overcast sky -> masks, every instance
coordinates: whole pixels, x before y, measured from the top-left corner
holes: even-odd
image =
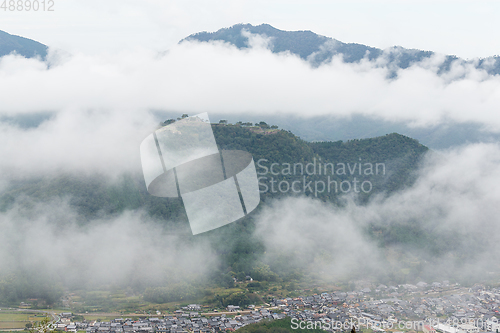
[[[54,0],[54,12],[20,12],[0,11],[0,30],[34,39],[50,46],[87,53],[114,52],[139,46],[150,49],[159,50],[169,49],[181,39],[190,34],[201,31],[213,31],[239,23],[257,24],[268,23],[279,29],[288,30],[308,30],[346,42],[355,42],[381,48],[397,45],[457,55],[464,58],[483,57],[500,54],[500,40],[495,35],[500,29],[500,2],[483,0],[465,1],[453,1],[447,0],[433,1],[421,0],[417,1],[333,0],[328,1],[322,0],[218,0],[214,1],[194,0]]]

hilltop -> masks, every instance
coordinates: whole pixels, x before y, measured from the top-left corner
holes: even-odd
[[[289,131],[272,128],[263,122],[262,126],[247,126],[224,124],[212,124],[215,137],[220,149],[235,149],[247,151],[253,156],[258,171],[262,176],[271,163],[280,163],[279,168],[273,168],[273,172],[281,174],[275,175],[268,171],[268,179],[262,179],[261,183],[271,187],[269,182],[271,179],[292,181],[306,176],[308,181],[322,180],[319,171],[320,163],[344,164],[344,172],[336,171],[330,175],[332,180],[351,181],[357,175],[373,181],[373,191],[364,194],[359,200],[366,201],[373,193],[384,193],[389,194],[412,184],[414,180],[413,172],[418,166],[419,161],[429,149],[413,139],[394,133],[375,138],[332,142],[306,142]],[[145,209],[154,217],[162,221],[185,218],[185,213],[178,199],[152,197],[147,193],[142,174],[122,175],[122,181],[118,184],[109,185],[102,181],[99,175],[76,177],[62,175],[48,179],[32,179],[15,185],[0,195],[0,205],[4,210],[20,196],[27,196],[35,200],[46,201],[56,197],[71,196],[71,204],[79,213],[83,223],[104,214],[116,214],[128,209]],[[300,163],[304,165],[316,161],[317,169],[316,174],[307,174],[305,170],[289,175],[284,174],[280,171],[288,164]],[[385,175],[364,175],[364,168],[359,172],[359,160],[365,163],[383,163],[385,167]],[[318,197],[324,200],[335,202],[344,192],[339,191],[328,193],[318,193]],[[274,193],[270,191],[261,194],[262,201],[285,196],[292,193]],[[315,197],[315,193],[307,191],[303,195]],[[349,167],[354,168],[356,163],[356,172],[349,171]],[[265,191],[265,185],[260,190]]]

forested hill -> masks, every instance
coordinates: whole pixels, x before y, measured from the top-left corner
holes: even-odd
[[[391,68],[400,68],[404,69],[414,64],[431,57],[435,52],[415,49],[407,49],[400,46],[395,46],[383,50],[378,48],[356,43],[345,43],[329,37],[319,35],[309,31],[285,31],[277,29],[268,24],[254,26],[250,24],[237,24],[228,28],[223,28],[215,32],[200,32],[188,36],[183,40],[195,40],[203,42],[214,41],[223,41],[234,45],[239,48],[249,48],[248,37],[242,34],[242,30],[258,35],[271,38],[271,50],[275,53],[288,51],[299,56],[303,59],[310,61],[312,65],[317,66],[331,60],[333,56],[342,55],[345,62],[357,62],[366,57],[370,61],[383,57],[387,62],[386,67]],[[447,55],[440,69],[441,73],[450,70],[450,64],[454,61],[466,62],[485,70],[491,75],[500,74],[500,57],[496,56],[468,61],[459,58],[453,55]]]
[[[254,158],[260,180],[263,201],[270,199],[298,193],[336,203],[339,197],[348,193],[356,193],[360,202],[364,202],[375,193],[391,193],[412,184],[415,179],[414,173],[423,155],[429,149],[413,139],[395,133],[376,138],[357,140],[329,142],[305,142],[290,132],[268,129],[262,134],[257,134],[254,130],[239,126],[215,125],[214,131],[218,143],[222,149],[238,149],[250,152]],[[368,191],[355,190],[353,182],[370,182],[372,189]],[[287,187],[297,180],[302,184],[300,192],[295,186],[295,192]],[[318,191],[303,186],[309,183],[318,184]],[[324,182],[327,186],[330,181],[331,187],[321,191]],[[337,188],[332,187],[336,184]]]
[[[428,149],[415,140],[395,133],[370,139],[330,142],[306,142],[288,131],[268,128],[267,123],[262,127],[247,127],[239,125],[226,125],[214,124],[213,128],[216,140],[221,149],[235,149],[247,151],[252,154],[260,178],[261,198],[263,202],[291,195],[302,195],[336,203],[343,194],[356,194],[360,203],[365,202],[374,194],[379,193],[389,194],[411,184],[415,179],[415,172],[424,154]],[[21,196],[43,201],[59,197],[70,197],[70,203],[78,211],[82,224],[99,216],[121,213],[125,210],[144,209],[153,217],[162,222],[187,219],[182,205],[179,199],[153,197],[147,192],[142,174],[122,175],[122,182],[110,184],[97,175],[79,177],[60,175],[56,178],[33,179],[17,184],[0,194],[0,209],[6,210]],[[302,186],[310,182],[331,184],[330,190],[317,191],[312,187]],[[296,180],[301,182],[301,186],[295,186],[295,192],[284,183],[278,188],[279,183],[284,181],[289,184]],[[365,183],[364,191],[359,190],[362,181],[369,181],[372,185]],[[354,181],[358,184],[355,190]]]
[[[66,223],[79,223],[82,230],[101,224],[125,211],[143,211],[168,233],[175,233],[186,244],[192,244],[202,240],[208,242],[220,261],[209,277],[210,283],[225,287],[233,286],[233,274],[242,280],[249,274],[260,281],[280,279],[287,281],[291,278],[288,265],[267,266],[262,263],[266,248],[262,240],[255,236],[256,220],[259,210],[277,200],[291,196],[303,196],[329,202],[333,205],[342,205],[341,197],[345,195],[354,196],[361,206],[375,194],[387,195],[414,183],[414,174],[428,149],[415,140],[395,133],[376,138],[343,142],[306,142],[288,131],[273,128],[262,122],[257,126],[218,124],[212,125],[216,140],[221,149],[236,149],[248,151],[252,154],[261,183],[261,198],[262,202],[256,210],[241,220],[204,234],[192,236],[184,208],[180,199],[155,197],[147,193],[142,173],[122,175],[121,181],[109,181],[100,175],[88,176],[63,175],[18,181],[0,193],[0,212],[20,211],[27,215],[37,203],[49,206],[59,198],[68,201],[74,212],[70,217],[47,222],[62,226]],[[0,272],[0,304],[15,304],[27,299],[36,298],[53,305],[61,295],[61,288],[70,289],[74,287],[65,284],[64,275],[57,277],[52,273],[41,276],[32,266],[21,266]],[[184,289],[174,284],[165,287],[140,280],[131,280],[119,288],[131,288],[136,292],[143,294],[145,300],[161,303],[194,297],[191,290],[204,290],[202,286]],[[315,182],[333,185],[329,191],[315,191]],[[291,190],[283,191],[286,185],[298,180],[297,193]],[[362,181],[369,181],[372,185],[371,191],[360,191]],[[379,172],[370,172],[369,164],[379,165]],[[78,288],[84,288],[85,280],[79,280]],[[343,187],[334,191],[334,182]],[[307,167],[300,173],[300,165]],[[139,141],[136,151],[139,157]],[[357,192],[353,186],[357,180]],[[392,236],[391,241],[399,241]],[[297,172],[292,172],[295,165]],[[333,173],[330,165],[335,167]],[[383,164],[385,170],[380,169]]]
[[[3,31],[0,31],[0,57],[10,54],[14,52],[19,55],[29,58],[39,56],[43,59],[45,59],[47,52],[47,46],[36,41],[26,38],[14,35],[9,34]]]

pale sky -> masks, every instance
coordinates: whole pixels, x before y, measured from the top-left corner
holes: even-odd
[[[186,36],[199,31],[213,31],[239,23],[261,24],[268,23],[281,30],[308,30],[346,42],[355,42],[381,48],[397,45],[457,55],[464,58],[483,57],[500,54],[500,39],[495,35],[500,29],[500,1],[451,1],[447,0],[433,1],[380,1],[360,0],[336,1],[314,0],[303,1],[293,0],[218,0],[214,1],[198,0],[54,0],[54,12],[15,12],[0,10],[0,30],[34,39],[53,47],[90,54],[111,53],[138,48],[166,50]]]

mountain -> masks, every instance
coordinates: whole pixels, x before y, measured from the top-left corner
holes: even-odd
[[[327,216],[330,226],[336,225],[350,208],[370,209],[373,203],[405,196],[405,191],[417,182],[419,169],[430,150],[412,138],[395,133],[372,138],[343,141],[311,142],[304,141],[291,132],[261,121],[258,126],[243,122],[211,124],[219,149],[248,151],[255,161],[261,190],[261,202],[255,211],[235,222],[203,234],[192,236],[181,198],[156,198],[147,192],[140,166],[135,173],[122,175],[113,182],[101,175],[77,174],[61,174],[39,178],[24,178],[0,189],[0,212],[5,216],[20,214],[29,218],[16,221],[18,230],[23,230],[31,225],[30,219],[44,210],[55,210],[54,203],[67,202],[71,209],[47,218],[45,227],[55,226],[64,239],[79,244],[74,234],[88,233],[97,236],[91,231],[120,216],[139,214],[152,223],[145,226],[162,234],[166,241],[172,236],[187,248],[204,243],[218,259],[204,275],[204,282],[193,279],[177,282],[186,278],[181,271],[162,275],[156,280],[143,279],[134,271],[123,280],[104,286],[88,280],[89,265],[73,263],[69,270],[41,274],[30,260],[18,260],[19,265],[6,268],[0,272],[0,304],[17,304],[21,301],[35,298],[49,304],[55,304],[65,290],[126,290],[129,295],[142,295],[144,301],[153,303],[188,302],[205,296],[222,304],[242,305],[255,304],[253,297],[240,299],[237,292],[224,291],[235,287],[234,280],[245,281],[247,274],[267,287],[298,282],[317,286],[314,266],[331,259],[323,243],[326,239],[320,237],[309,252],[297,239],[290,239],[292,245],[298,242],[297,248],[284,251],[273,249],[260,228],[263,217],[282,202],[310,201],[328,208],[340,215],[340,220],[332,215]],[[434,259],[464,260],[478,253],[477,247],[483,246],[477,235],[465,237],[454,231],[429,223],[426,217],[414,219],[395,214],[378,221],[376,212],[372,220],[360,226],[359,237],[368,239],[384,253],[381,263],[382,271],[366,267],[352,273],[354,277],[368,276],[383,283],[401,283],[421,279],[424,264]],[[271,215],[272,223],[279,225],[290,217],[280,210],[277,216]],[[85,307],[80,303],[82,313],[98,301],[89,294]],[[324,219],[323,215],[304,208],[304,213],[313,219]],[[322,182],[333,185],[329,191],[316,190]],[[107,298],[105,312],[115,309]],[[332,242],[343,235],[325,231],[332,236]],[[102,239],[113,238],[113,234],[104,232]],[[287,230],[280,228],[278,238],[287,234]],[[89,254],[93,250],[80,243]],[[139,151],[135,161],[140,165]],[[217,291],[212,294],[206,290],[211,288]]]
[[[330,180],[340,182],[347,181],[352,183],[354,178],[372,181],[373,189],[367,194],[359,193],[360,204],[364,202],[374,194],[390,194],[412,184],[414,180],[411,173],[419,167],[419,162],[429,149],[414,139],[394,133],[379,137],[358,140],[329,142],[307,142],[286,130],[270,129],[266,123],[263,128],[256,126],[227,125],[213,124],[212,126],[217,143],[220,149],[247,151],[252,154],[258,172],[261,176],[261,198],[264,203],[293,194],[291,190],[274,192],[271,181],[284,181],[291,183],[304,178],[308,181],[325,181],[324,176],[330,176]],[[147,192],[142,174],[131,174],[123,176],[121,183],[109,185],[98,176],[83,177],[72,177],[64,175],[48,179],[33,179],[16,184],[8,190],[0,194],[0,210],[6,210],[19,197],[29,197],[34,200],[44,202],[59,197],[70,196],[72,205],[80,215],[82,224],[100,216],[120,213],[126,210],[143,209],[160,221],[180,220],[185,222],[186,231],[189,232],[186,216],[181,203],[178,199],[153,197]],[[337,199],[346,192],[340,190],[318,193],[306,189],[300,194],[311,197],[315,197],[338,204]],[[379,170],[379,174],[366,175],[363,169],[359,171],[360,161],[370,164],[383,163],[386,170]],[[292,165],[299,162],[302,168],[286,172],[287,164]],[[328,162],[346,169],[332,171]],[[272,162],[279,164],[271,169]],[[349,167],[353,169],[356,165],[356,171],[349,171]],[[328,174],[324,172],[326,166]]]
[[[223,28],[215,32],[201,32],[193,34],[180,41],[197,41],[201,42],[222,41],[243,49],[250,47],[248,35],[243,31],[270,38],[270,50],[275,53],[289,52],[317,67],[330,62],[334,56],[341,55],[346,63],[354,63],[365,59],[379,66],[388,67],[391,78],[397,76],[397,70],[406,68],[434,56],[434,52],[406,48],[395,46],[384,50],[356,43],[347,43],[309,31],[285,31],[277,29],[268,24],[254,26],[250,24],[238,24],[228,28]],[[294,116],[266,115],[267,120],[283,128],[287,128],[303,139],[309,141],[331,141],[359,139],[379,136],[394,132],[413,138],[432,149],[445,149],[470,143],[487,142],[499,142],[500,134],[486,129],[481,123],[471,122],[460,123],[451,121],[426,127],[413,127],[402,121],[389,121],[359,114],[347,118],[328,116],[307,118]],[[453,55],[447,55],[438,72],[441,76],[449,70],[452,62],[471,65],[483,69],[491,75],[500,74],[500,57],[494,56],[482,59],[465,60]],[[256,122],[259,115],[248,114],[235,116],[214,113],[213,116],[237,122],[237,117]]]
[[[330,116],[303,117],[291,115],[266,115],[266,120],[270,123],[277,125],[281,128],[286,128],[305,141],[345,141],[383,136],[388,133],[397,133],[417,140],[422,144],[431,149],[437,150],[446,149],[470,143],[485,142],[500,142],[500,133],[487,131],[482,124],[472,122],[460,123],[451,121],[426,127],[413,127],[402,121],[390,121],[363,115],[355,115],[346,118]],[[251,113],[234,115],[213,112],[211,116],[215,119],[225,119],[233,123],[241,119],[255,123],[261,119],[260,115]],[[158,112],[156,116],[160,119],[177,116],[173,112]]]
[[[191,35],[183,40],[196,40],[206,42],[217,40],[230,43],[241,49],[249,47],[248,42],[248,37],[241,34],[242,30],[246,30],[253,34],[263,35],[273,38],[273,52],[280,52],[289,51],[300,56],[301,58],[305,59],[313,53],[319,51],[321,46],[326,42],[332,39],[318,35],[310,31],[285,31],[279,30],[267,24],[263,24],[258,26],[254,26],[250,24],[238,24],[228,28],[224,28],[212,33],[206,32],[202,32]],[[358,45],[362,48],[367,48],[362,45]]]
[[[191,35],[180,41],[193,40],[202,42],[217,41],[223,41],[234,45],[239,48],[249,48],[248,37],[241,31],[247,31],[251,33],[271,38],[271,50],[275,53],[288,51],[308,61],[315,67],[328,62],[336,55],[342,55],[345,62],[351,63],[360,61],[366,57],[370,62],[383,58],[386,67],[404,69],[414,64],[431,57],[435,52],[412,49],[407,49],[400,46],[395,46],[384,50],[356,43],[345,43],[332,38],[319,35],[309,31],[285,31],[277,29],[268,24],[256,26],[249,24],[238,24],[228,28],[224,28],[214,32],[200,32]],[[492,75],[500,74],[500,56],[495,56],[477,60],[477,62],[464,60],[452,55],[447,55],[440,69],[441,73],[448,71],[453,61],[475,64],[478,68],[482,68]]]
[[[27,58],[31,58],[39,56],[44,60],[47,55],[47,46],[36,41],[26,38],[14,35],[9,34],[3,31],[0,31],[0,57],[10,54],[14,52]]]
[[[256,218],[261,212],[283,198],[302,196],[314,198],[341,208],[345,203],[341,200],[342,194],[358,195],[358,203],[363,206],[373,195],[386,196],[401,190],[415,182],[414,174],[428,149],[413,139],[394,133],[380,137],[361,140],[313,143],[302,140],[289,131],[280,130],[261,121],[260,126],[250,126],[246,124],[213,124],[212,129],[220,149],[237,149],[247,151],[252,154],[260,177],[262,202],[256,210],[241,220],[204,234],[191,236],[189,224],[181,199],[154,197],[147,193],[142,173],[123,175],[120,181],[110,182],[100,175],[59,175],[54,177],[22,179],[0,192],[0,212],[21,211],[28,216],[35,207],[62,199],[67,199],[74,213],[70,218],[84,230],[102,223],[108,218],[129,212],[144,212],[167,234],[175,232],[186,243],[208,242],[221,261],[212,269],[211,281],[225,287],[230,287],[234,284],[230,272],[244,278],[249,274],[260,279],[289,279],[291,266],[279,261],[264,270],[266,274],[261,271],[266,250],[263,240],[255,235]],[[0,304],[9,304],[32,298],[44,299],[50,304],[60,297],[60,288],[72,288],[54,276],[41,281],[31,266],[22,266],[19,270],[0,272]],[[143,294],[146,301],[177,301],[192,294],[191,288],[179,289],[173,294],[161,287],[149,288],[138,282],[131,287]],[[328,191],[315,191],[314,182],[337,183],[340,189]],[[366,164],[383,164],[380,173],[366,174]],[[282,190],[286,187],[278,184],[292,184],[296,181],[300,182],[300,193]],[[294,164],[303,165],[305,170],[286,172],[287,164],[295,168]],[[67,221],[54,219],[51,223],[59,224],[63,230]],[[74,266],[73,274],[85,276],[80,270],[86,268]],[[81,290],[88,283],[83,278],[76,283]],[[371,181],[371,185],[366,184],[365,191],[361,191],[362,181]],[[308,191],[301,182],[313,184]],[[335,172],[326,166],[329,162],[336,168]],[[32,285],[43,286],[44,294],[38,289]],[[353,190],[357,180],[358,191]]]

